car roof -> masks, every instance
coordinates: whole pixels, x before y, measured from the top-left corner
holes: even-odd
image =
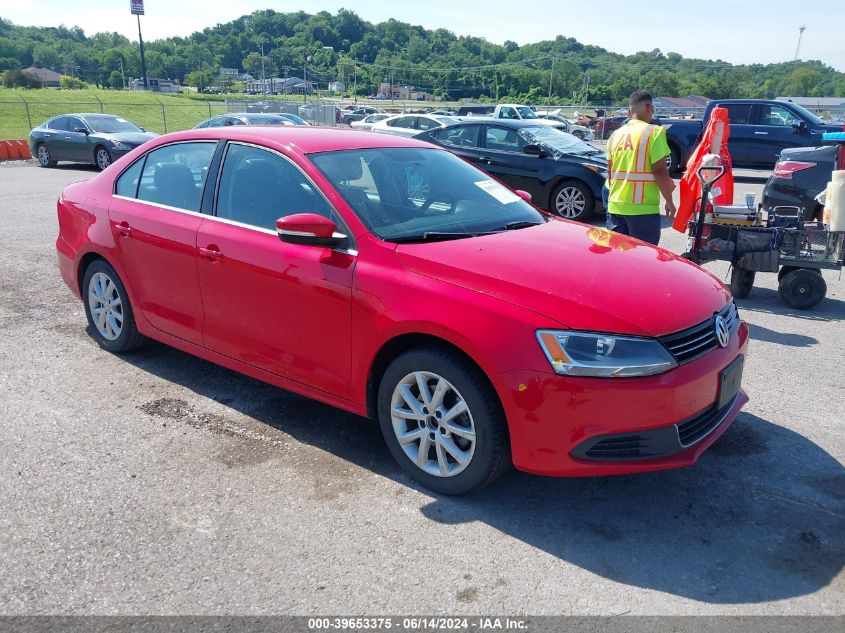
[[[324,128],[313,126],[254,127],[244,126],[231,126],[229,127],[193,129],[164,135],[155,139],[155,146],[165,143],[189,140],[233,140],[286,149],[296,153],[307,154],[328,151],[403,147],[412,148],[432,148],[430,144],[400,136],[376,133],[345,128]]]
[[[92,117],[99,117],[122,118],[126,118],[119,115],[116,115],[104,113],[91,113],[93,112],[86,113],[82,113],[77,112],[73,113],[68,113],[57,115],[50,118],[52,119],[57,118],[65,116],[71,116],[83,118]]]
[[[450,117],[459,119],[461,124],[495,124],[503,127],[518,128],[543,126],[548,127],[553,127],[546,124],[539,123],[534,119],[525,120],[517,119],[501,119],[493,117],[473,116],[471,117]]]

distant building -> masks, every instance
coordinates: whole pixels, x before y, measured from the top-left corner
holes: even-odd
[[[245,88],[247,91],[261,94],[312,94],[314,90],[314,82],[306,82],[302,79],[297,77],[292,77],[284,78],[274,77],[263,80],[253,79],[245,82]]]
[[[832,119],[841,120],[845,114],[845,97],[777,97],[777,101],[789,101],[801,106],[810,111],[817,114],[829,114]]]
[[[153,92],[170,93],[177,93],[182,91],[181,84],[175,80],[156,78],[148,78],[147,85],[148,90]],[[144,90],[143,79],[132,79],[129,83],[129,90]]]
[[[238,68],[232,68],[220,67],[219,70],[218,75],[220,79],[230,79],[242,81],[251,81],[254,77],[247,73],[242,73]]]
[[[33,66],[22,70],[22,72],[35,77],[41,82],[42,87],[60,87],[61,83],[61,74],[49,69],[37,66]]]
[[[346,84],[341,81],[336,81],[334,82],[330,82],[328,88],[330,92],[346,92]]]
[[[237,79],[239,72],[237,68],[230,68],[220,67],[219,72],[219,76],[229,76]]]
[[[410,100],[431,100],[431,95],[427,92],[413,86],[397,86],[386,83],[381,83],[378,92],[379,96],[387,99]]]

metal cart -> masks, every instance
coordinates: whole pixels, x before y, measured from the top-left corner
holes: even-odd
[[[702,183],[702,199],[697,219],[689,221],[690,248],[686,256],[697,264],[716,260],[729,261],[731,265],[730,289],[735,298],[745,298],[751,292],[757,272],[770,272],[778,274],[780,298],[790,307],[803,310],[814,307],[826,296],[827,286],[821,274],[821,269],[840,270],[845,263],[845,233],[826,230],[821,223],[805,222],[802,209],[794,207],[777,207],[770,210],[764,226],[740,226],[729,224],[705,223],[708,194],[725,170],[723,166],[704,166],[698,169],[698,176]]]

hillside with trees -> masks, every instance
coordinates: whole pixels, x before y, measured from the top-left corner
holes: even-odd
[[[175,79],[195,87],[214,83],[220,67],[238,68],[260,77],[263,43],[265,76],[302,76],[304,64],[309,79],[325,83],[341,79],[361,95],[374,94],[380,82],[415,86],[448,98],[516,99],[530,102],[545,101],[551,83],[554,102],[621,102],[637,87],[665,96],[700,94],[713,98],[770,97],[785,95],[845,97],[845,74],[815,60],[763,65],[734,65],[718,60],[691,59],[657,49],[626,56],[560,36],[553,40],[520,46],[510,40],[501,45],[476,37],[457,35],[444,28],[429,30],[392,19],[378,24],[367,23],[352,11],[341,10],[336,14],[281,13],[267,9],[182,37],[145,42],[148,76]],[[0,18],[0,71],[14,71],[36,64],[100,87],[122,88],[125,78],[141,76],[139,45],[116,32],[86,35],[80,27],[23,27]]]

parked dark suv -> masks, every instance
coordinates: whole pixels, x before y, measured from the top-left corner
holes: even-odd
[[[805,219],[818,219],[821,215],[822,207],[814,198],[824,190],[831,177],[834,162],[835,146],[823,146],[821,147],[802,147],[783,150],[771,176],[765,185],[762,202],[764,209],[770,209],[776,206],[796,206],[804,209]]]

